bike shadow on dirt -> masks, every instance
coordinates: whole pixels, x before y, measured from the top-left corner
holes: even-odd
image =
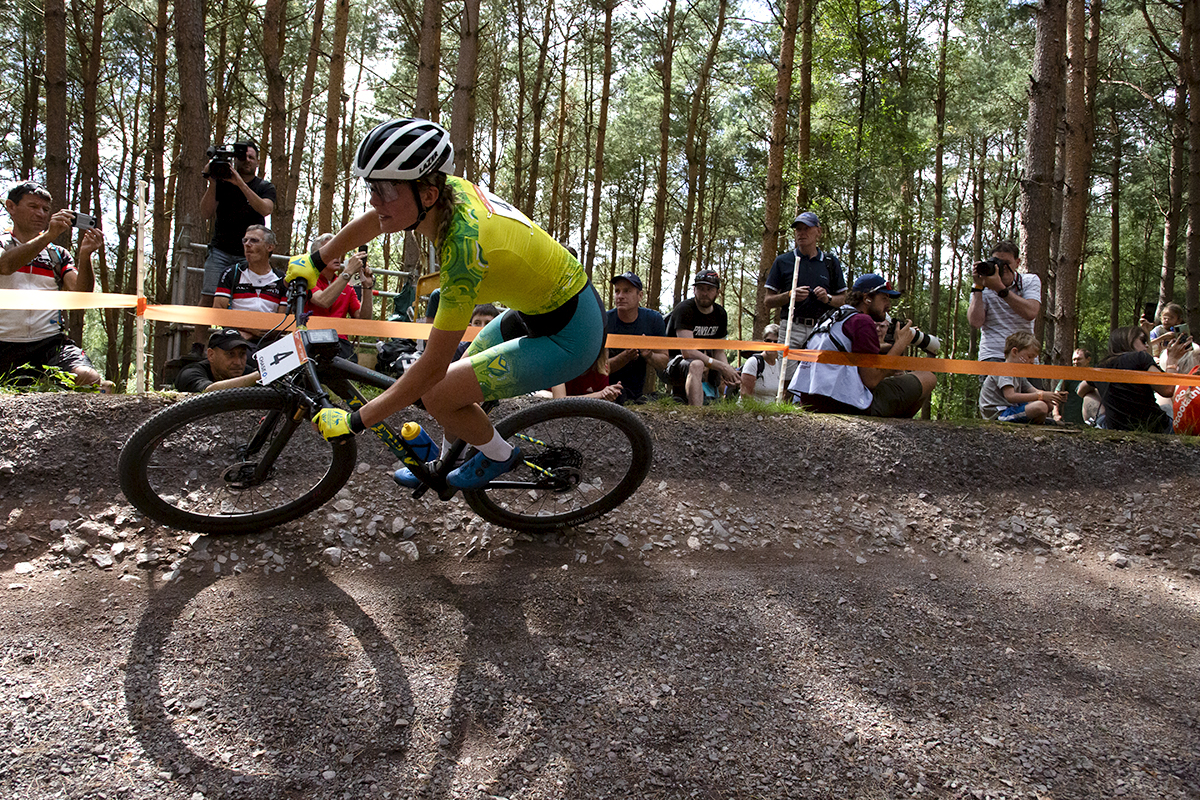
[[[277,583],[241,579],[236,591],[222,582],[240,579],[211,574],[154,589],[135,632],[127,662],[125,689],[126,712],[135,737],[166,778],[205,788],[207,796],[270,798],[312,797],[314,785],[326,782],[356,759],[402,759],[408,748],[414,707],[407,672],[394,646],[351,596],[316,569],[305,574],[302,594]],[[256,606],[243,615],[223,613],[212,623],[204,615],[211,610],[244,607],[248,602]],[[262,611],[277,604],[278,613]]]

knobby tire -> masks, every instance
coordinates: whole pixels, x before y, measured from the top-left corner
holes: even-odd
[[[358,458],[354,436],[328,442],[315,430],[296,402],[271,387],[250,387],[198,395],[157,413],[136,430],[123,448],[118,465],[121,487],[128,501],[153,520],[168,526],[210,534],[248,534],[298,518],[328,502],[349,479]],[[257,468],[262,477],[245,480]]]
[[[549,531],[578,525],[610,512],[632,495],[644,480],[651,465],[653,451],[651,435],[640,418],[617,403],[587,398],[569,398],[539,403],[500,420],[495,426],[502,436],[522,449],[523,464],[482,489],[463,492],[468,505],[481,517],[503,527],[534,532]],[[546,472],[538,472],[537,465],[557,477],[547,479]],[[505,482],[524,484],[518,487],[502,487]]]

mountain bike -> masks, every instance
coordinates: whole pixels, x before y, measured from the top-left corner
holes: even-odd
[[[353,410],[367,401],[356,383],[384,390],[396,380],[337,356],[338,336],[334,329],[306,329],[304,280],[288,286],[288,311],[299,323],[295,333],[284,339],[294,351],[276,368],[258,358],[268,384],[198,395],[157,412],[132,434],[121,451],[117,470],[126,499],[149,518],[168,526],[212,534],[249,534],[302,517],[330,500],[348,480],[357,464],[357,441],[352,435],[327,442],[309,420],[322,408],[333,407],[330,391]],[[641,419],[617,403],[583,398],[538,401],[495,422],[498,432],[521,447],[524,462],[480,489],[463,490],[464,499],[479,516],[500,526],[533,532],[576,526],[614,510],[639,487],[649,471],[653,452],[651,436]],[[414,448],[385,421],[369,429],[424,482],[411,493],[417,499],[431,489],[445,502],[458,492],[444,480],[452,469],[475,452],[461,439],[450,444],[439,460],[423,463]]]

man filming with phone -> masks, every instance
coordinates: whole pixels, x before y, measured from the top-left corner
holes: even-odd
[[[223,274],[245,258],[242,239],[247,229],[253,225],[265,225],[265,218],[273,212],[277,194],[273,184],[257,176],[259,156],[257,143],[252,139],[235,143],[230,147],[209,148],[209,161],[203,174],[207,179],[207,188],[201,200],[201,214],[204,219],[214,218],[213,233],[206,258],[200,305],[212,308],[218,283]],[[197,326],[194,332],[194,348],[201,349],[208,338],[208,326]]]
[[[43,187],[30,181],[16,184],[8,193],[4,205],[12,221],[11,231],[1,241],[4,250],[0,255],[0,289],[91,292],[94,286],[92,255],[103,243],[103,238],[92,217],[65,209],[51,213],[52,195]],[[97,384],[100,380],[99,373],[78,345],[67,337],[63,327],[63,312],[56,310],[26,309],[0,310],[0,378],[29,363],[37,374],[52,366],[72,373],[78,386]],[[82,230],[78,254],[78,267],[65,249],[53,243],[74,225]]]

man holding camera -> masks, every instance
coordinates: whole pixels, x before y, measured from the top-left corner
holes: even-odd
[[[822,251],[816,246],[821,234],[820,220],[814,212],[807,211],[798,215],[792,224],[795,234],[796,248],[777,256],[767,276],[764,303],[767,308],[781,308],[781,330],[786,331],[789,317],[795,313],[788,347],[801,348],[813,328],[824,315],[845,302],[847,289],[842,266],[836,256]],[[792,361],[788,367],[788,377],[792,375],[796,362]]]
[[[936,383],[936,376],[930,372],[910,372],[872,367],[800,362],[789,386],[790,391],[799,397],[801,404],[811,411],[883,417],[913,417],[931,394]],[[872,354],[901,355],[913,341],[916,331],[909,320],[897,326],[893,342],[885,350],[882,346],[892,300],[901,296],[881,275],[870,273],[857,278],[841,309],[817,325],[807,342],[810,349]]]
[[[1035,320],[1040,312],[1042,287],[1038,275],[1018,272],[1020,257],[1018,247],[1010,241],[1000,241],[994,246],[991,259],[976,263],[967,316],[970,324],[981,331],[978,360],[1000,362],[1005,361],[1005,341],[1008,336],[1021,330],[1033,334]]]
[[[74,225],[91,219],[66,209],[51,213],[52,196],[46,189],[32,182],[23,182],[11,188],[4,205],[12,221],[12,231],[2,242],[3,251],[0,255],[0,289],[91,292],[94,286],[92,255],[103,243],[102,235],[96,227],[83,230],[78,252],[78,269],[67,251],[53,242]],[[0,377],[29,363],[39,373],[52,366],[72,373],[78,386],[97,384],[101,376],[78,345],[67,337],[62,327],[63,312],[56,310],[0,310]]]
[[[215,217],[212,239],[209,246],[201,292],[200,306],[212,307],[219,280],[226,271],[245,258],[242,239],[247,229],[253,225],[263,225],[275,207],[276,189],[273,184],[257,176],[259,160],[257,144],[252,139],[235,143],[231,149],[210,148],[211,158],[203,174],[208,180],[206,191],[201,201],[201,215],[206,220]],[[208,326],[197,326],[193,336],[197,349],[207,341]]]

